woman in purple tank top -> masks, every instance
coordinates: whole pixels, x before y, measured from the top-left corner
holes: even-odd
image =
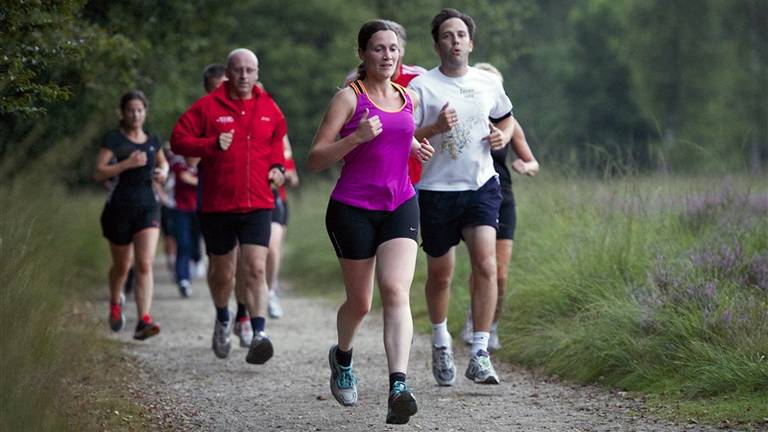
[[[357,379],[352,368],[352,350],[355,333],[371,307],[375,275],[379,284],[384,316],[384,342],[389,368],[389,395],[386,423],[406,423],[418,409],[412,389],[406,385],[406,374],[413,329],[409,300],[409,294],[416,262],[419,213],[415,193],[408,176],[407,158],[412,154],[426,162],[434,152],[427,140],[420,142],[414,139],[413,106],[418,105],[409,91],[391,82],[400,53],[397,36],[389,24],[376,19],[363,25],[358,34],[358,55],[362,61],[357,79],[334,96],[316,135],[309,157],[309,168],[315,171],[324,169],[343,159],[341,174],[331,195],[326,215],[326,228],[341,265],[346,293],[346,300],[339,309],[337,317],[338,344],[331,347],[329,354],[331,373],[331,392],[341,405],[355,405],[357,400]]]

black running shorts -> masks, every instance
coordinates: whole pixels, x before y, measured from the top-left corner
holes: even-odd
[[[339,258],[350,259],[367,259],[374,256],[379,245],[389,240],[397,238],[407,238],[417,241],[419,216],[419,208],[416,198],[412,197],[393,211],[368,210],[348,205],[332,199],[329,202],[326,214],[326,226],[330,239]]]
[[[127,245],[131,243],[134,234],[144,229],[151,228],[159,228],[160,224],[160,212],[159,205],[133,207],[131,206],[117,206],[106,204],[103,210],[100,219],[103,236],[116,245]]]
[[[228,213],[202,212],[198,213],[202,233],[205,241],[207,252],[214,255],[224,255],[228,253],[238,244],[250,244],[268,247],[270,238],[272,211],[267,209],[240,213]]]

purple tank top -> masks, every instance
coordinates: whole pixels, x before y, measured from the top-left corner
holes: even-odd
[[[397,111],[387,111],[380,108],[371,101],[361,81],[357,81],[350,84],[357,94],[357,106],[351,118],[341,129],[340,136],[345,137],[356,131],[366,107],[369,111],[368,118],[378,115],[382,125],[382,132],[370,141],[360,144],[345,156],[341,174],[332,193],[331,198],[348,205],[370,210],[378,210],[393,211],[404,202],[414,196],[415,192],[408,176],[408,160],[415,128],[413,117],[413,104],[406,91],[402,87],[392,84],[403,95],[405,102]]]

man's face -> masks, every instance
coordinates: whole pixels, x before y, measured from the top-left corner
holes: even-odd
[[[256,57],[249,53],[238,53],[233,56],[228,63],[226,70],[226,76],[232,89],[241,97],[244,97],[251,94],[252,90],[258,79],[258,61]]]
[[[468,28],[464,22],[459,18],[450,18],[441,24],[438,30],[438,40],[434,47],[441,59],[441,63],[448,66],[461,67],[468,65],[468,59],[473,47]]]

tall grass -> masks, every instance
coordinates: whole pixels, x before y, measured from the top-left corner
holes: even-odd
[[[66,394],[65,380],[75,368],[81,367],[92,346],[94,332],[72,323],[82,318],[77,315],[77,303],[92,294],[97,276],[103,278],[106,262],[98,224],[98,214],[104,198],[90,195],[71,195],[61,187],[48,182],[44,176],[0,186],[0,327],[3,333],[0,344],[0,430],[64,430],[68,423],[63,413],[61,400]]]
[[[570,380],[615,386],[702,405],[715,398],[746,399],[751,409],[743,412],[744,404],[724,405],[709,419],[744,419],[758,422],[768,415],[768,244],[768,183],[765,178],[630,178],[603,181],[574,178],[541,178],[515,180],[518,224],[503,318],[500,324],[503,358]],[[293,201],[286,271],[301,287],[327,285],[341,293],[338,267],[324,228],[324,210],[331,184],[312,185]],[[459,249],[448,325],[457,336],[468,304],[467,289],[468,261],[463,246]],[[425,259],[421,253],[411,296],[418,330],[429,330],[423,291]]]

